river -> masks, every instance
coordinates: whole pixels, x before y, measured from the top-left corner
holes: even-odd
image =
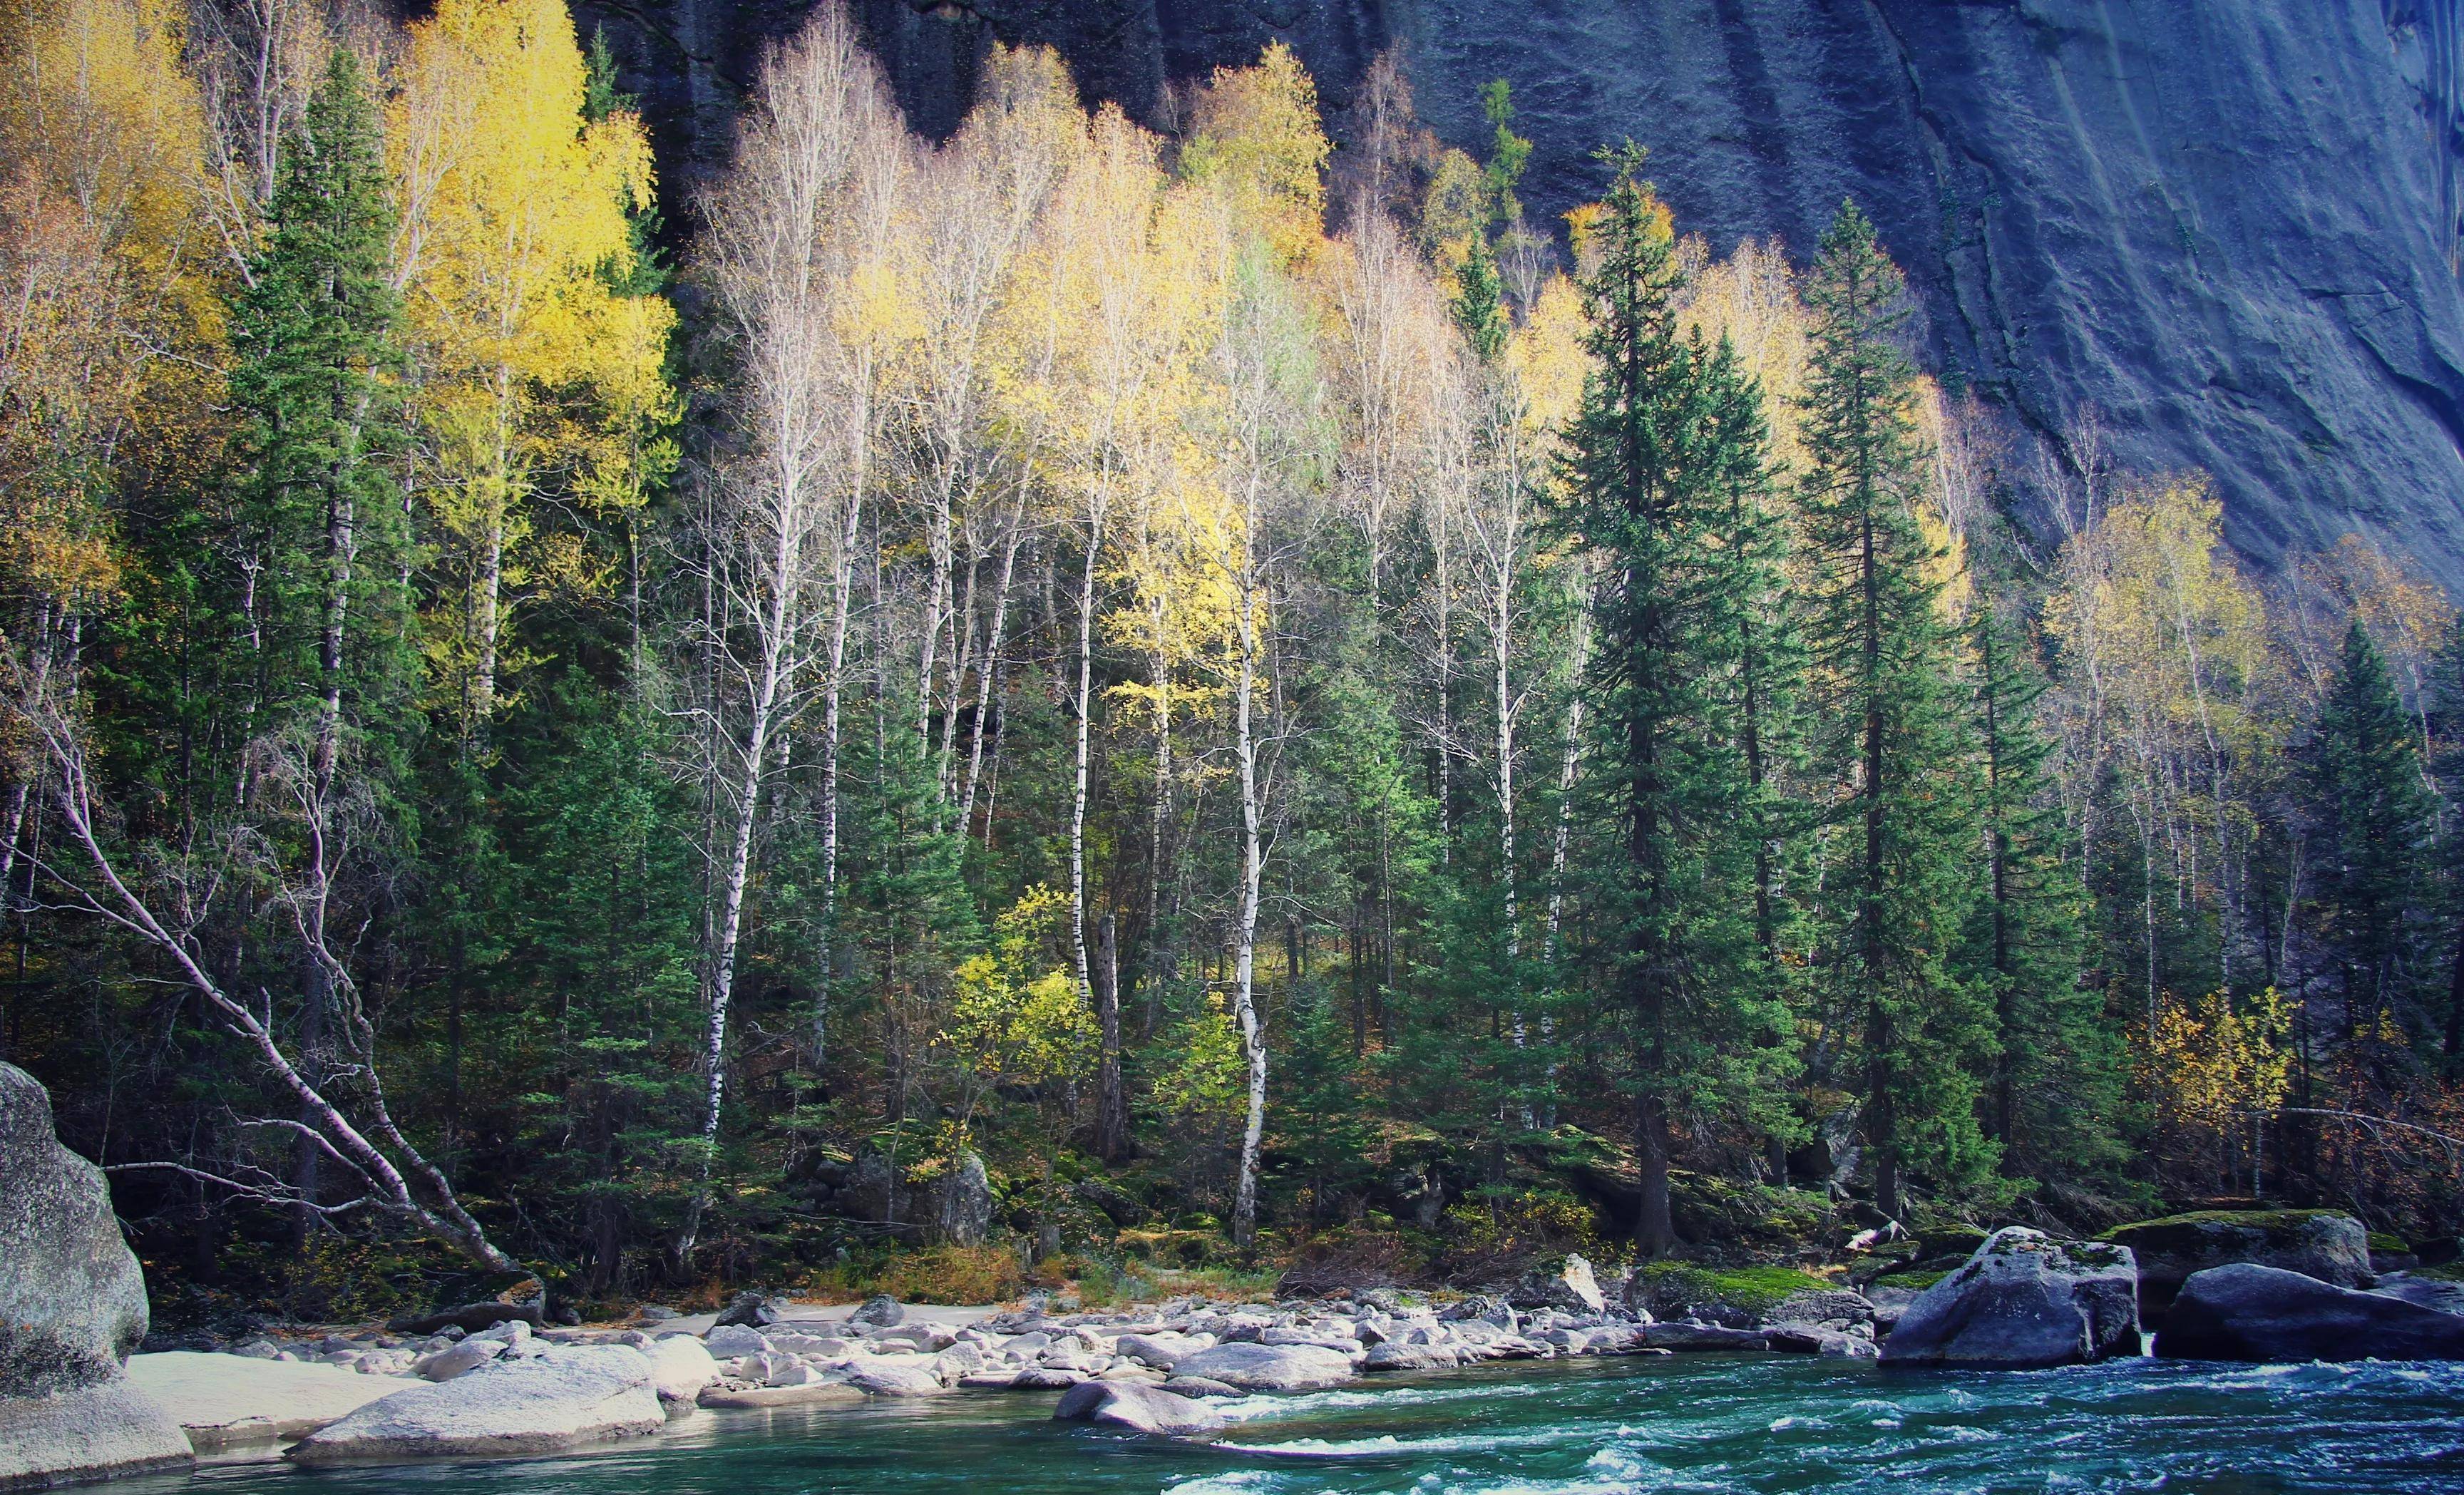
[[[112,1486],[116,1495],[887,1495],[951,1491],[1163,1495],[1623,1495],[1627,1492],[1822,1492],[2183,1491],[2235,1495],[2464,1491],[2464,1365],[2230,1366],[2148,1360],[2042,1373],[1918,1373],[1799,1356],[1695,1356],[1501,1366],[1445,1375],[1374,1378],[1324,1394],[1223,1402],[1239,1423],[1214,1443],[1175,1443],[1049,1421],[1053,1394],[985,1394],[789,1412],[702,1414],[659,1438],[581,1457],[302,1472],[276,1464],[229,1464]]]

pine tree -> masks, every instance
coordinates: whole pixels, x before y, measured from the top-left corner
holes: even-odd
[[[2464,614],[2457,615],[2437,656],[2429,711],[2431,761],[2439,786],[2439,856],[2443,877],[2443,911],[2447,923],[2445,1009],[2440,1055],[2451,1077],[2464,1067]]]
[[[1952,1173],[1972,1173],[1988,1153],[1972,1119],[1974,1082],[1961,1062],[1980,1037],[1972,1000],[1943,960],[1969,905],[1974,824],[1958,769],[1964,747],[1947,701],[1950,648],[1930,569],[1936,557],[1914,512],[1923,491],[1925,451],[1914,419],[1914,369],[1898,343],[1907,315],[1903,276],[1880,247],[1870,223],[1851,201],[1826,231],[1805,294],[1814,318],[1801,434],[1811,461],[1798,488],[1814,572],[1807,636],[1827,693],[1825,758],[1834,780],[1854,785],[1841,816],[1853,822],[1836,889],[1827,965],[1861,1026],[1864,1132],[1876,1160],[1877,1205],[1895,1218],[1902,1214],[1903,1168],[1924,1154]]]
[[[409,600],[402,579],[408,538],[402,517],[400,463],[406,445],[401,397],[400,303],[388,277],[393,216],[377,120],[357,58],[338,48],[306,114],[300,136],[287,147],[250,284],[236,304],[231,395],[240,422],[253,618],[263,622],[265,684],[273,710],[297,709],[314,718],[315,749],[330,777],[348,692],[356,707],[396,705],[409,667],[405,644]]]
[[[1985,836],[1984,891],[1971,919],[1966,963],[1991,996],[1995,1041],[1987,1099],[1988,1134],[2004,1149],[2005,1171],[2076,1169],[2114,1160],[2113,1118],[2122,1056],[2095,994],[2080,991],[2078,976],[2085,890],[2065,855],[2064,827],[2045,766],[2054,746],[2037,722],[2037,704],[2048,688],[2025,637],[1990,603],[1972,620],[1971,729],[1981,778],[1977,801]]]
[[[2314,796],[2335,854],[2323,876],[2322,906],[2329,934],[2339,946],[2346,1038],[2383,1017],[2408,1018],[2415,988],[2414,915],[2429,886],[2436,810],[2422,774],[2416,731],[2400,699],[2384,656],[2358,618],[2347,627],[2337,675],[2320,714],[2313,774]]]
[[[1759,440],[1759,429],[1711,421],[1714,356],[1697,335],[1680,338],[1674,303],[1683,282],[1668,213],[1637,172],[1640,154],[1631,148],[1611,158],[1619,170],[1599,231],[1599,266],[1588,279],[1590,371],[1579,411],[1568,429],[1562,474],[1571,523],[1615,583],[1597,603],[1598,657],[1589,681],[1602,736],[1601,813],[1622,827],[1625,854],[1601,893],[1607,923],[1620,933],[1612,967],[1632,1025],[1636,1143],[1641,1202],[1636,1240],[1645,1254],[1661,1255],[1675,1243],[1668,1185],[1675,1116],[1730,1106],[1754,1088],[1752,1033],[1771,1021],[1753,982],[1740,978],[1751,961],[1750,832],[1740,834],[1749,784],[1717,682],[1736,653],[1737,558],[1709,540],[1726,509],[1721,474],[1749,460],[1727,448]]]
[[[249,729],[292,766],[283,879],[292,885],[305,976],[300,1021],[301,1069],[312,1085],[325,1084],[350,1043],[336,940],[326,922],[344,909],[340,892],[350,839],[341,824],[349,778],[391,779],[408,743],[407,552],[396,463],[404,445],[399,399],[398,302],[387,276],[393,217],[376,117],[355,56],[338,48],[283,160],[249,287],[236,305],[231,397],[243,422],[243,618],[256,646],[257,699],[268,713]],[[307,1202],[294,1214],[294,1246],[305,1244],[321,1185],[322,1156],[303,1136],[295,1154],[293,1185]]]
[[[1808,817],[1793,784],[1802,765],[1800,711],[1806,653],[1787,589],[1788,533],[1773,501],[1769,429],[1761,390],[1740,365],[1726,335],[1704,371],[1713,494],[1706,526],[1726,562],[1725,614],[1730,632],[1725,702],[1746,777],[1743,814],[1750,843],[1753,945],[1748,980],[1763,1006],[1769,1025],[1759,1036],[1771,1079],[1795,1067],[1793,1009],[1801,994],[1801,968],[1788,954],[1802,943],[1802,908],[1785,887],[1793,866],[1803,854]],[[1801,1130],[1781,1088],[1760,1087],[1751,1098],[1756,1120],[1769,1139],[1772,1181],[1785,1183],[1787,1149]]]

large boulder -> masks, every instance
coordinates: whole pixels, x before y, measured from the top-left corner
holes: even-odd
[[[1458,1349],[1446,1344],[1387,1342],[1370,1348],[1362,1363],[1362,1370],[1369,1372],[1407,1372],[1450,1369],[1462,1363]]]
[[[1581,1255],[1569,1255],[1555,1271],[1535,1270],[1525,1275],[1508,1293],[1507,1300],[1512,1307],[1523,1310],[1551,1308],[1577,1314],[1597,1314],[1604,1311],[1607,1304],[1591,1264]]]
[[[2032,1228],[2013,1226],[1994,1232],[1963,1265],[1922,1292],[1898,1320],[1881,1352],[1886,1363],[2030,1369],[2091,1362],[2139,1352],[2135,1265],[2128,1248],[2101,1242],[2060,1242]]]
[[[652,1388],[671,1415],[694,1405],[701,1392],[719,1377],[715,1360],[699,1339],[686,1333],[663,1335],[642,1351],[650,1362]]]
[[[288,1457],[304,1464],[319,1464],[430,1457],[531,1455],[658,1431],[666,1423],[650,1357],[629,1346],[554,1347],[535,1358],[499,1359],[450,1381],[414,1387],[367,1405],[295,1444]]]
[[[2199,1211],[2117,1227],[2100,1239],[2130,1249],[2139,1266],[2141,1318],[2158,1330],[2168,1308],[2189,1275],[2215,1267],[2243,1262],[2296,1272],[2343,1287],[2368,1287],[2372,1283],[2366,1229],[2351,1216],[2330,1210]]]
[[[1143,1333],[1135,1332],[1120,1334],[1115,1345],[1115,1354],[1132,1358],[1157,1369],[1171,1371],[1183,1359],[1212,1346],[1212,1337],[1200,1338],[1170,1330],[1160,1330]]]
[[[1180,1359],[1173,1368],[1176,1375],[1218,1380],[1247,1391],[1288,1392],[1320,1389],[1351,1379],[1354,1374],[1351,1357],[1337,1351],[1310,1345],[1268,1346],[1255,1343],[1238,1342],[1220,1345]]]
[[[101,1171],[57,1143],[47,1091],[23,1070],[0,1062],[0,1488],[29,1487],[184,1463],[193,1458],[188,1440],[165,1409],[123,1376],[123,1362],[145,1336],[148,1309],[142,1268],[121,1236]]]
[[[1761,1313],[1762,1325],[1810,1326],[1836,1332],[1851,1332],[1860,1326],[1870,1331],[1876,1322],[1876,1305],[1868,1296],[1845,1287],[1803,1290],[1788,1296]]]
[[[2464,1359],[2464,1317],[2390,1295],[2339,1287],[2303,1274],[2245,1262],[2194,1273],[2183,1286],[2155,1339],[2155,1353],[2164,1357],[2264,1362]]]
[[[1135,1381],[1093,1380],[1075,1385],[1062,1395],[1054,1414],[1055,1420],[1094,1422],[1158,1436],[1182,1437],[1217,1431],[1227,1425],[1224,1417],[1205,1403]]]
[[[985,1166],[979,1154],[963,1151],[944,1176],[937,1191],[937,1225],[940,1238],[953,1244],[971,1247],[982,1245],[990,1235],[995,1212],[995,1202]]]

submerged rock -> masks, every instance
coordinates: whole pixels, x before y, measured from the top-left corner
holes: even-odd
[[[628,1346],[553,1347],[536,1358],[501,1359],[448,1382],[420,1385],[369,1404],[302,1440],[287,1456],[304,1465],[446,1456],[502,1456],[537,1454],[656,1431],[666,1423],[649,1357]]]
[[[2265,1362],[2464,1359],[2464,1317],[2387,1294],[2343,1288],[2303,1274],[2253,1264],[2236,1264],[2194,1273],[2184,1286],[2155,1340],[2155,1353],[2163,1357]]]
[[[1994,1232],[1965,1264],[1924,1291],[1903,1313],[1881,1351],[1881,1359],[1888,1363],[2028,1369],[2089,1362],[2139,1351],[2135,1266],[2128,1248],[2101,1242],[2060,1242],[2032,1228],[2013,1226]]]
[[[1138,1382],[1090,1381],[1065,1391],[1054,1412],[1055,1420],[1094,1422],[1158,1436],[1177,1437],[1218,1431],[1227,1425],[1223,1416],[1202,1402]]]
[[[57,1142],[47,1090],[23,1070],[0,1062],[0,1488],[83,1480],[185,1463],[192,1458],[189,1442],[165,1410],[124,1377],[122,1364],[146,1335],[148,1309],[142,1267],[121,1236],[102,1172]]]

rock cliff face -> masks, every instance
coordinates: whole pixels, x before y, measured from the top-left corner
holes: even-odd
[[[992,40],[1050,42],[1069,55],[1085,89],[1153,120],[1168,80],[1250,58],[1271,37],[1295,46],[1339,110],[1368,59],[1390,41],[1404,46],[1423,114],[1451,141],[1478,141],[1477,87],[1507,76],[1536,144],[1528,200],[1550,214],[1598,190],[1594,146],[1631,136],[1653,150],[1653,174],[1687,227],[1724,250],[1743,236],[1779,235],[1802,257],[1843,194],[1865,204],[1922,297],[1933,363],[1954,387],[1973,387],[2058,451],[2081,411],[2096,408],[2119,464],[2142,471],[2206,469],[2224,492],[2233,542],[2262,564],[2357,529],[2464,581],[2464,310],[2454,271],[2464,67],[2464,0],[856,0],[915,123],[943,130],[962,112],[978,58]],[[713,160],[759,38],[791,22],[776,0],[656,0],[608,15],[678,162]]]

